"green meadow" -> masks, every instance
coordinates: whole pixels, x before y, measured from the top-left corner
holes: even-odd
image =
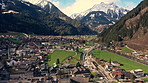
[[[120,67],[126,70],[140,69],[144,70],[147,74],[148,72],[148,66],[146,66],[142,64],[136,62],[127,58],[121,56],[107,51],[94,50],[90,52],[95,56],[95,57],[105,59],[103,60],[109,61],[111,59],[113,61],[117,61],[122,64],[124,65],[122,66]]]
[[[55,64],[58,58],[60,61],[61,64],[66,58],[70,57],[68,56],[72,56],[76,55],[76,53],[72,51],[58,50],[55,51],[51,54],[49,56],[50,58],[47,63],[51,66],[52,66],[54,62]]]

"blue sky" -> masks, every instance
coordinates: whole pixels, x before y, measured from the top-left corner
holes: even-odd
[[[53,4],[54,2],[56,6],[60,9],[66,14],[69,16],[74,13],[78,13],[83,12],[88,9],[92,7],[94,6],[92,5],[99,4],[101,2],[105,2],[109,3],[113,2],[119,6],[126,8],[130,10],[137,6],[142,0],[52,0]]]
[[[77,1],[75,0],[52,0],[55,1],[59,1],[60,3],[60,8],[64,8],[69,6],[73,4],[73,3]]]

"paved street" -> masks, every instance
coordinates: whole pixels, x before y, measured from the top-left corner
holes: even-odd
[[[115,80],[113,76],[112,76],[110,72],[106,71],[101,65],[99,65],[91,55],[88,55],[89,52],[95,48],[95,46],[91,47],[87,52],[85,58],[86,59],[84,63],[85,66],[89,66],[90,70],[100,72],[98,73],[102,74],[105,80],[105,82],[109,82],[109,83],[114,81],[114,82],[118,80]],[[90,66],[91,66],[91,67],[90,68]]]

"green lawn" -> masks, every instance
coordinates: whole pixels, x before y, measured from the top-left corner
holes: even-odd
[[[148,77],[141,79],[144,80],[146,82],[148,82]]]
[[[85,52],[82,48],[78,48],[79,52]]]
[[[54,64],[52,63],[56,63],[57,59],[60,59],[60,63],[64,61],[63,60],[69,57],[69,56],[73,56],[77,53],[70,51],[61,50],[57,50],[55,51],[51,54],[48,56],[51,56],[51,61],[50,59],[47,63],[51,66]]]
[[[75,39],[79,38],[76,36],[63,36],[63,38]]]
[[[20,44],[23,43],[21,40],[19,40],[12,38],[10,38],[8,39],[14,43]]]
[[[89,40],[87,41],[94,39],[98,38],[97,37],[97,35],[86,35],[89,36],[83,39],[85,40]]]
[[[59,46],[69,46],[69,44],[58,44],[60,45],[56,45]]]
[[[80,57],[81,53],[77,53],[79,54],[73,56],[73,59],[70,60],[70,62],[63,62],[65,63],[72,64],[76,65],[79,61],[80,63]]]
[[[148,72],[148,66],[146,66],[142,64],[136,62],[126,58],[119,55],[114,54],[110,52],[97,50],[93,50],[91,53],[95,56],[99,58],[101,58],[107,61],[109,61],[111,59],[113,61],[117,61],[122,64],[124,65],[120,67],[124,69],[127,70],[140,69],[144,70],[147,74]]]
[[[126,47],[122,47],[121,50],[122,51],[118,51],[124,53],[134,52],[134,51]]]
[[[87,41],[97,38],[97,35],[87,35],[87,37],[82,39],[85,40],[89,40]],[[80,37],[78,36],[63,36],[63,38],[64,38],[74,39],[72,38],[77,39]]]

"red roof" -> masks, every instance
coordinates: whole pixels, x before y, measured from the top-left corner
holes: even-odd
[[[139,83],[144,83],[142,82],[136,82]]]
[[[123,75],[123,73],[118,71],[113,71],[111,72],[115,75]]]
[[[115,69],[113,70],[122,69],[120,67],[116,67],[112,69]]]

